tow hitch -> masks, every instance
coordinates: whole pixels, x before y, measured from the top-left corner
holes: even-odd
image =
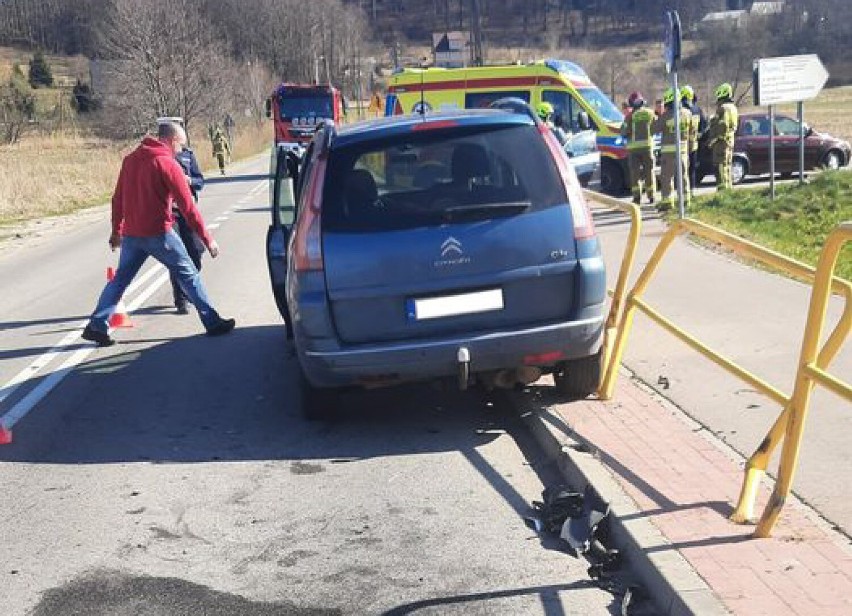
[[[468,388],[470,376],[470,361],[471,361],[469,348],[464,347],[459,347],[457,354],[457,358],[459,370],[458,374],[460,390],[464,391]]]

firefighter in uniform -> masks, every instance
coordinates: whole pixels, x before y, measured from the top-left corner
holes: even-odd
[[[712,151],[713,163],[716,170],[717,182],[717,190],[721,191],[730,189],[732,185],[731,172],[735,134],[738,124],[738,111],[733,101],[733,89],[729,83],[722,83],[715,91],[717,106],[715,115],[709,120],[709,139],[708,144]]]
[[[553,105],[548,102],[541,102],[537,108],[537,114],[543,123],[548,126],[548,127],[556,138],[560,145],[564,147],[568,140],[568,137],[564,130],[554,122],[554,116],[555,110]]]
[[[690,196],[694,195],[694,191],[698,184],[698,177],[697,179],[699,159],[698,156],[699,140],[706,129],[706,121],[700,108],[697,104],[697,100],[693,89],[690,85],[686,85],[681,88],[681,102],[683,107],[691,112],[691,122],[689,134],[689,149],[688,158],[689,176]]]
[[[680,142],[681,160],[677,162],[677,145],[675,117],[675,104],[680,104],[673,89],[669,87],[664,94],[663,100],[664,106],[664,113],[658,117],[654,124],[654,132],[661,132],[661,188],[662,198],[658,209],[662,211],[673,209],[677,201],[676,184],[677,163],[681,165],[683,176],[684,203],[689,203],[688,150],[689,131],[692,122],[690,110],[680,109]]]
[[[227,139],[220,129],[216,128],[212,138],[212,149],[214,158],[217,160],[221,175],[225,175],[225,169],[226,155],[229,160],[231,153],[230,146]]]
[[[621,127],[621,135],[627,139],[628,160],[633,201],[636,205],[640,203],[643,186],[650,203],[654,203],[656,199],[656,180],[654,170],[654,152],[653,126],[656,117],[653,111],[647,107],[641,92],[632,92],[628,100],[630,110]]]

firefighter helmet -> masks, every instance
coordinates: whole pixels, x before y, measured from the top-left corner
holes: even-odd
[[[537,113],[541,120],[546,121],[552,116],[554,112],[554,108],[552,104],[548,102],[541,102],[537,108]]]
[[[645,104],[644,96],[638,91],[634,91],[629,95],[628,100],[628,104],[632,107],[636,108],[641,106]]]
[[[685,99],[686,101],[691,102],[694,100],[695,96],[694,89],[689,85],[684,85],[680,91],[682,101]]]
[[[664,93],[663,100],[664,104],[670,104],[674,103],[675,99],[675,93],[673,88],[667,88]]]
[[[732,87],[729,83],[725,82],[718,86],[715,92],[716,99],[720,100],[728,98],[729,100],[733,95],[733,91]]]

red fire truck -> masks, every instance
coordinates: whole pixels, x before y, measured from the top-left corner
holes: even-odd
[[[274,138],[276,144],[286,144],[296,146],[300,149],[307,146],[317,127],[322,121],[330,119],[339,124],[344,113],[343,100],[339,91],[331,85],[322,85],[281,83],[266,102],[266,115],[274,120]]]

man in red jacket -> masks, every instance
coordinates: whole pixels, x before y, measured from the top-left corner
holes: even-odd
[[[103,347],[116,343],[108,331],[108,323],[122,295],[149,256],[153,257],[167,267],[198,311],[201,320],[209,336],[229,333],[235,326],[234,319],[222,319],[211,304],[198,272],[173,226],[172,203],[176,203],[181,213],[193,231],[200,236],[214,259],[220,254],[218,244],[210,235],[192,198],[187,179],[174,155],[186,144],[186,136],[182,127],[170,121],[159,126],[157,139],[146,137],[138,148],[124,158],[112,202],[112,233],[108,241],[112,250],[121,247],[118,269],[115,276],[102,291],[96,308],[81,336]]]

